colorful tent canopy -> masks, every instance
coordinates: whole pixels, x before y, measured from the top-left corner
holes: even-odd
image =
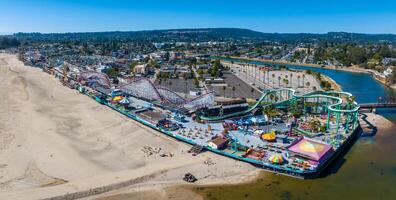
[[[268,160],[274,164],[282,164],[284,161],[284,159],[282,155],[278,154],[274,154],[270,156]]]
[[[311,140],[304,138],[287,149],[291,151],[297,153],[302,156],[304,156],[312,160],[316,161],[320,161],[328,156],[332,151],[332,146],[330,145]]]
[[[121,104],[125,104],[126,105],[130,103],[128,99],[125,97],[120,101]]]

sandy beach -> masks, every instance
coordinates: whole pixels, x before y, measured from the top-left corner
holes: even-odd
[[[142,191],[147,189],[160,188],[177,184],[187,184],[181,179],[185,173],[190,172],[200,180],[194,184],[233,183],[253,178],[259,170],[248,164],[240,162],[211,153],[205,152],[194,157],[186,152],[191,146],[162,135],[97,103],[91,99],[61,85],[59,81],[39,69],[25,66],[14,55],[0,54],[0,92],[2,96],[0,114],[0,199],[38,199],[54,197],[66,197],[73,198],[82,197],[122,188],[132,191]],[[160,157],[161,153],[172,154],[172,157]],[[143,149],[151,149],[152,153],[148,153]],[[209,159],[213,165],[207,165]]]

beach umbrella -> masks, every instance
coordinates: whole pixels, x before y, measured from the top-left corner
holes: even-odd
[[[279,154],[272,154],[269,158],[268,160],[272,163],[275,164],[282,164],[284,161],[283,156]]]

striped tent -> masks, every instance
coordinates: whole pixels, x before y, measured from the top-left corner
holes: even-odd
[[[125,97],[120,101],[121,104],[128,105],[130,103],[128,99]]]
[[[270,156],[268,160],[272,163],[275,164],[282,164],[284,161],[284,159],[282,155],[278,154],[274,154]]]

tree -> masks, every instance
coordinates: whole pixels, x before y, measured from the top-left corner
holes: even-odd
[[[281,78],[282,77],[278,76],[278,86],[280,89],[280,82]]]
[[[204,71],[202,69],[198,69],[197,72],[201,78],[202,76],[203,78]]]
[[[298,106],[298,105],[297,101],[296,103],[292,103],[289,109],[289,111],[292,115],[293,116],[296,118],[299,118],[302,114],[301,110]]]
[[[110,77],[117,77],[119,74],[120,73],[118,68],[117,67],[113,67],[109,69],[104,72]]]
[[[364,48],[356,46],[352,47],[351,47],[348,52],[348,58],[351,63],[356,64],[360,64],[366,61],[367,57],[366,56],[366,52]]]
[[[271,120],[274,116],[275,118],[278,114],[279,113],[277,109],[271,105],[272,106],[266,106],[264,109],[264,114],[266,114]]]
[[[303,88],[305,84],[305,74],[302,75],[303,83]]]
[[[346,103],[347,109],[350,109],[352,104],[356,101],[356,96],[349,96],[347,99],[347,105]]]
[[[292,84],[293,77],[293,73],[291,73],[290,76],[290,87],[293,87]]]
[[[199,86],[199,80],[196,78],[194,78],[194,84],[197,89]]]
[[[265,83],[265,76],[266,72],[263,68],[262,72],[263,76],[262,74],[262,82]]]
[[[185,85],[185,97],[187,97],[187,93],[188,91],[187,90],[188,84],[187,80],[188,78],[187,74],[184,74],[183,77]]]
[[[286,88],[289,83],[289,79],[284,79],[284,83],[286,86]]]
[[[269,94],[269,98],[272,102],[273,101],[275,97],[276,96],[272,93]]]
[[[167,81],[169,77],[169,75],[170,74],[167,73],[163,74],[164,83],[166,86]]]
[[[134,74],[134,69],[137,64],[138,66],[138,62],[136,61],[134,61],[130,64],[129,69],[130,74]]]
[[[388,45],[384,44],[383,46],[382,44],[378,51],[378,54],[383,58],[388,57],[392,57],[393,55],[392,56],[392,51],[389,47]]]
[[[15,37],[9,38],[11,37],[0,37],[0,49],[14,47],[16,47],[20,45],[20,42]]]
[[[283,82],[284,82],[286,88],[288,85],[288,81],[289,83],[288,79],[288,75],[285,75],[285,78]]]
[[[236,87],[234,85],[232,88],[233,94],[233,98],[235,98],[235,93]]]
[[[274,89],[274,84],[275,74],[273,72],[272,77],[272,85]]]
[[[224,86],[222,87],[223,91],[223,95],[224,93],[223,97],[226,97],[226,86]]]
[[[251,92],[253,96],[254,99],[256,99],[255,95],[254,88],[251,88]]]
[[[306,85],[309,89],[310,84],[309,80],[307,83],[306,81]]]
[[[297,84],[297,88],[301,87],[300,86],[300,76],[298,74],[297,78],[298,80]]]

